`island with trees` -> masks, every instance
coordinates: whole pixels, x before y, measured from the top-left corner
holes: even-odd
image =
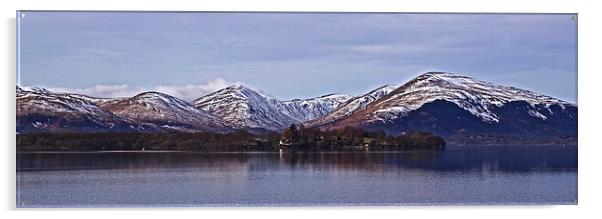
[[[307,128],[294,124],[280,132],[253,132],[243,129],[228,133],[194,132],[162,132],[158,133],[124,132],[67,133],[38,133],[18,134],[16,138],[18,152],[32,151],[128,151],[153,150],[192,151],[218,152],[231,151],[369,151],[429,150],[445,150],[446,143],[442,138],[426,132],[411,132],[396,136],[386,135],[384,131],[368,131],[354,127],[346,127],[342,129],[325,131],[315,128]]]

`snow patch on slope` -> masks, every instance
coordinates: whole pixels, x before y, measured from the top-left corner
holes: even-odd
[[[236,128],[261,128],[273,130],[277,130],[293,124],[297,124],[323,115],[329,112],[343,102],[351,97],[347,95],[334,94],[303,100],[298,99],[287,101],[281,101],[262,93],[253,90],[242,85],[233,85],[205,96],[194,101],[193,104],[197,108],[215,115],[235,125]]]
[[[397,86],[389,85],[385,85],[369,92],[366,94],[349,99],[343,103],[342,103],[335,109],[331,112],[320,118],[316,117],[318,119],[311,121],[309,121],[308,124],[310,126],[320,125],[332,122],[338,120],[358,111],[365,109],[367,105],[387,95],[393,91],[397,88]]]
[[[192,130],[226,130],[228,125],[226,122],[208,113],[198,109],[187,102],[172,96],[166,94],[155,92],[144,92],[133,97],[105,105],[104,108],[113,113],[125,117],[144,122],[158,123],[163,126],[174,127],[178,125],[183,126],[178,128],[178,130],[184,130],[188,128]]]
[[[435,72],[430,72],[421,75],[397,89],[395,93],[378,102],[375,106],[376,110],[372,113],[373,120],[379,120],[384,121],[406,115],[409,112],[418,109],[423,105],[438,100],[445,100],[451,102],[468,111],[474,115],[489,123],[495,123],[499,122],[499,117],[491,111],[495,107],[500,107],[507,103],[515,101],[524,101],[528,103],[533,107],[538,106],[542,106],[549,109],[550,105],[559,105],[563,108],[573,104],[547,96],[534,93],[530,91],[507,86],[496,85],[491,83],[477,80],[469,77],[456,75],[451,73]],[[532,113],[531,116],[537,117],[543,119],[546,117],[539,113]]]

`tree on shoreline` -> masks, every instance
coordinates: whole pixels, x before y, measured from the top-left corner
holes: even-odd
[[[431,150],[442,150],[445,146],[445,141],[441,138],[425,132],[410,133],[400,136],[387,136],[383,131],[366,131],[360,128],[349,127],[339,130],[322,131],[316,128],[308,128],[293,124],[281,133],[273,132],[267,132],[260,134],[255,134],[243,129],[228,133],[220,133],[198,132],[193,133],[181,132],[146,133],[134,132],[72,133],[33,133],[17,135],[17,151],[91,151],[114,150],[167,150],[200,151],[277,151],[279,149],[292,149],[321,151],[354,150],[418,150],[422,149]]]
[[[284,149],[287,146],[302,149],[325,150],[336,150],[351,149],[351,147],[366,147],[367,149],[386,150],[426,149],[433,150],[441,150],[445,148],[446,143],[441,137],[435,136],[427,132],[412,132],[398,136],[388,136],[383,130],[375,131],[367,131],[360,128],[349,126],[342,129],[335,130],[323,131],[317,128],[306,128],[301,125],[299,126],[293,124],[284,130],[280,142]]]

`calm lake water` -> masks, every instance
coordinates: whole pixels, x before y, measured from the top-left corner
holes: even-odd
[[[500,149],[454,148],[441,152],[364,152],[342,153],[200,153],[178,152],[114,152],[92,153],[21,153],[17,155],[17,207],[43,207],[164,206],[280,206],[299,205],[303,206],[332,205],[422,205],[491,204],[577,204],[577,148],[539,147],[523,149]]]

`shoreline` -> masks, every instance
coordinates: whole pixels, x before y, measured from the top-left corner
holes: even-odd
[[[54,151],[16,151],[16,154],[84,154],[107,153],[200,153],[209,154],[213,153],[220,154],[263,154],[298,153],[392,153],[415,152],[438,152],[459,150],[474,149],[490,150],[493,149],[497,150],[500,149],[541,149],[545,148],[564,149],[579,149],[578,145],[498,145],[463,145],[461,146],[449,146],[443,150],[385,150],[343,150],[329,151],[299,150],[295,151],[291,150],[277,151],[210,151],[188,150],[103,150],[81,151],[76,150]]]

